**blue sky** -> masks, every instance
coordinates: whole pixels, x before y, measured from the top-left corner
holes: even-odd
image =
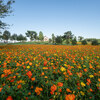
[[[100,0],[16,0],[15,4],[13,4],[12,9],[13,7],[14,11],[11,15],[2,20],[11,25],[9,30],[12,34],[14,33],[21,34],[26,35],[24,34],[28,31],[26,30],[32,30],[37,32],[42,31],[44,35],[48,36],[50,38],[52,33],[54,33],[56,37],[56,35],[62,35],[67,31],[72,31],[73,34],[78,37],[78,36],[82,36],[85,38],[100,38]]]

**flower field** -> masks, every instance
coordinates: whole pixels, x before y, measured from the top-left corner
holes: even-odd
[[[83,46],[71,46],[51,45],[3,45],[5,46],[0,46],[0,100],[100,100],[100,46],[89,46],[91,45]]]

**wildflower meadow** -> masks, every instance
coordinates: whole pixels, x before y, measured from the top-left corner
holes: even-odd
[[[6,45],[0,46],[0,100],[100,100],[100,46],[94,46],[88,45],[84,46],[80,45],[73,46],[57,45],[34,45],[30,44],[28,45]]]

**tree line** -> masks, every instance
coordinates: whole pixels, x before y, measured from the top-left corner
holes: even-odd
[[[27,39],[27,37],[29,37],[31,42],[32,41],[34,40],[34,41],[38,40],[43,41],[44,37],[42,31],[39,32],[39,36],[37,33],[38,32],[32,31],[27,31],[25,34],[27,35],[25,36],[21,34],[18,35],[14,33],[12,36],[11,33],[9,31],[5,30],[0,36],[0,39],[8,41],[9,40],[13,40],[22,41],[26,41]]]
[[[52,34],[52,39],[50,41],[54,44],[63,44],[61,43],[65,42],[65,44],[70,45],[77,45],[77,42],[79,42],[83,45],[89,44],[87,43],[90,42],[92,46],[93,45],[99,45],[98,40],[94,38],[84,39],[84,37],[82,36],[78,36],[78,40],[77,38],[74,34],[73,35],[71,31],[68,31],[66,32],[61,36],[62,35],[58,36],[54,36],[56,35]]]
[[[26,36],[24,36],[21,34],[19,35],[15,34],[11,35],[11,34],[9,31],[5,30],[2,35],[1,32],[2,34],[1,30],[7,28],[5,27],[9,25],[4,22],[3,23],[1,19],[6,17],[9,16],[10,12],[11,14],[12,12],[13,11],[11,5],[16,1],[14,0],[8,0],[5,2],[4,0],[0,0],[0,38],[4,40],[7,40],[7,42],[10,38],[10,40],[25,41],[28,39],[25,37],[29,37],[31,42],[33,40],[38,40],[43,41],[44,37],[42,32],[40,30],[39,35],[38,35],[36,31],[28,31],[24,34],[26,34]],[[53,34],[52,33],[52,38],[50,39],[49,40],[50,43],[55,44],[62,44],[64,42],[69,45],[70,44],[75,45],[77,44],[77,40],[76,36],[73,35],[71,31],[69,31],[65,32],[62,36],[60,35],[61,36],[56,36]],[[86,45],[84,44],[87,44],[87,42],[91,42],[92,45],[97,45],[99,44],[97,40],[98,39],[84,39],[84,41],[82,36],[78,36],[78,42],[79,40],[82,44]]]
[[[77,45],[77,42],[81,42],[81,44],[85,45],[89,43],[87,42],[91,42],[92,45],[98,45],[99,44],[97,40],[97,39],[94,38],[84,39],[84,37],[80,36],[79,35],[77,40],[77,38],[74,34],[73,35],[71,31],[68,31],[66,32],[62,35],[58,35],[56,36],[55,37],[54,32],[51,37],[53,38],[49,38],[49,41],[47,42],[54,44],[54,45],[59,44],[64,44],[62,43],[69,45]],[[39,36],[38,33],[35,31],[29,31],[29,30],[24,34],[27,36],[24,36],[21,34],[17,35],[17,34],[10,35],[12,34],[8,31],[6,29],[1,36],[0,34],[0,38],[7,41],[10,39],[10,40],[25,41],[27,40],[27,37],[31,40],[29,41],[43,41],[44,40],[44,36],[42,31],[39,32]]]

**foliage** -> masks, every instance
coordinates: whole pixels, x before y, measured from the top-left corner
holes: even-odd
[[[51,37],[50,39],[49,37],[49,43],[53,42],[52,41]]]
[[[17,34],[13,34],[11,37],[11,40],[17,40]]]
[[[82,42],[82,45],[86,45],[87,43],[86,39],[85,41],[84,39]]]
[[[89,42],[91,42],[97,39],[93,38],[86,38],[85,40]]]
[[[26,37],[25,37],[21,34],[17,36],[17,40],[20,41],[27,40]]]
[[[96,40],[93,40],[91,44],[94,45],[98,45],[98,43],[99,45],[98,40],[94,39]]]
[[[5,30],[3,34],[3,38],[4,40],[8,40],[10,37],[11,33],[9,31]]]
[[[77,43],[76,37],[75,36],[73,40],[72,38],[72,45],[76,45]]]
[[[56,35],[52,34],[52,42],[54,45],[55,41],[55,36]]]
[[[62,37],[61,36],[57,36],[55,39],[55,42],[58,44],[62,44]]]
[[[8,0],[5,4],[5,1],[4,0],[0,0],[0,18],[4,18],[9,15],[12,11],[11,6],[12,3],[14,3],[14,0]],[[7,26],[8,25],[0,20],[0,29],[4,29],[6,25]]]
[[[81,41],[85,38],[81,36],[78,36],[78,40]]]
[[[71,46],[51,45],[7,45],[3,46],[0,46],[0,100],[15,100],[16,97],[16,100],[81,100],[99,100],[100,98],[100,47],[98,46]]]
[[[44,33],[40,31],[39,34],[39,40],[43,41],[44,37],[43,34]]]
[[[27,33],[25,33],[27,37],[29,37],[31,41],[37,38],[37,33],[34,31],[27,31]]]
[[[66,39],[66,44],[69,44],[71,41],[73,37],[73,35],[71,31],[67,31],[67,33],[66,31],[62,37],[65,41]]]

